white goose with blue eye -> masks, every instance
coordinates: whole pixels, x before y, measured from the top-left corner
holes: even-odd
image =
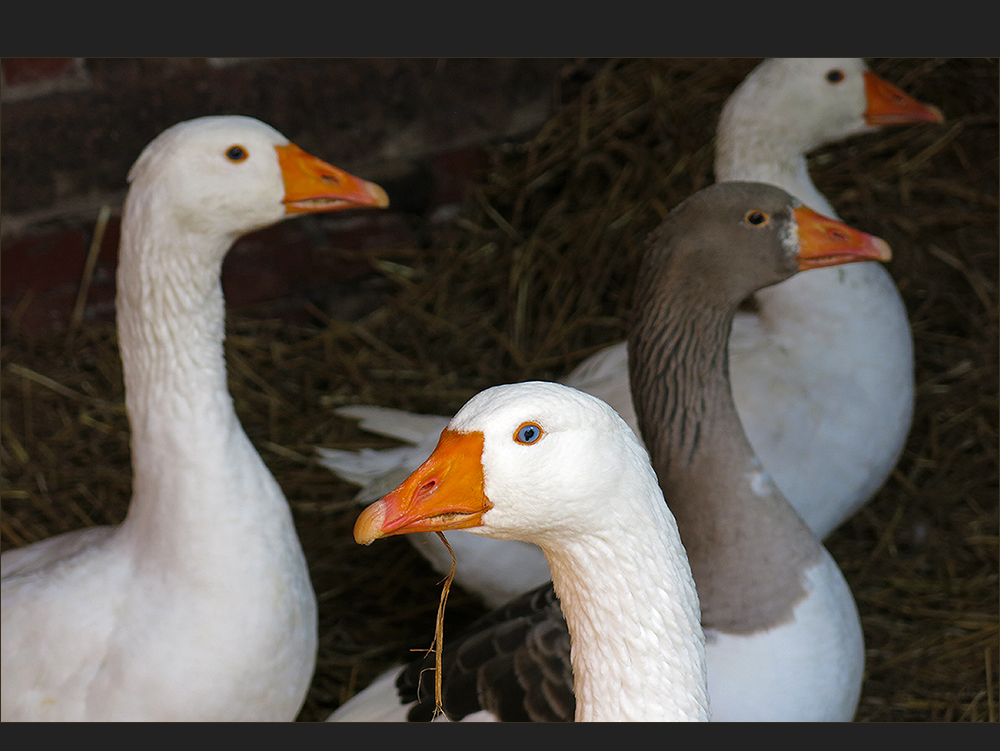
[[[398,489],[364,511],[355,526],[355,539],[364,545],[384,536],[428,530],[465,528],[491,538],[525,540],[539,545],[548,560],[573,642],[571,662],[576,694],[574,717],[579,721],[702,721],[710,719],[704,639],[696,590],[677,526],[664,500],[647,454],[633,432],[609,406],[593,397],[557,383],[533,382],[492,387],[472,398],[449,423],[432,455]],[[405,707],[394,696],[395,670],[369,692],[388,692],[387,701],[372,701],[368,691],[330,718],[340,721],[400,719]],[[475,694],[448,680],[449,706],[455,693]]]
[[[294,720],[305,698],[316,662],[317,608],[305,560],[286,498],[242,429],[228,391],[223,347],[225,305],[219,276],[224,256],[237,237],[295,214],[388,204],[384,190],[305,153],[268,125],[249,117],[206,117],[171,126],[146,147],[129,173],[130,186],[124,209],[118,271],[117,322],[131,435],[133,492],[127,515],[121,525],[83,528],[2,554],[2,698],[0,716],[4,720],[191,721]]]
[[[911,419],[913,400],[912,338],[902,300],[886,269],[870,262],[800,275],[753,295],[753,305],[736,313],[730,345],[731,375],[736,405],[752,447],[787,499],[821,539],[868,501],[885,480],[902,451]],[[726,101],[718,128],[716,171],[717,181],[753,180],[775,184],[827,217],[837,215],[809,178],[805,154],[825,143],[890,124],[942,121],[938,109],[917,102],[872,73],[861,59],[769,59],[757,67]],[[409,444],[396,449],[355,452],[319,449],[320,460],[342,477],[363,487],[357,500],[368,504],[392,488],[428,455],[447,418],[365,406],[349,406],[338,413],[360,420],[362,429],[399,438]],[[525,545],[453,534],[452,544],[462,566],[455,581],[494,607],[548,579],[542,554]],[[624,342],[599,352],[579,365],[563,382],[604,399],[636,430],[637,424],[629,383],[627,346]],[[416,547],[439,571],[448,572],[452,558],[439,542],[431,537],[415,540]]]

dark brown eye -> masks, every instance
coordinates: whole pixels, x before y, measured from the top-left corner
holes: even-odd
[[[832,69],[826,73],[826,80],[832,84],[836,84],[842,81],[845,76],[843,72],[839,69]]]
[[[514,435],[514,440],[519,443],[525,445],[530,445],[535,443],[541,438],[543,431],[536,423],[523,423],[517,430]]]
[[[745,218],[746,222],[754,226],[759,226],[766,225],[769,221],[769,216],[765,213],[757,210],[753,210],[748,212]]]
[[[226,157],[231,161],[236,162],[240,162],[244,160],[248,157],[248,153],[245,148],[239,145],[232,145],[226,152]]]

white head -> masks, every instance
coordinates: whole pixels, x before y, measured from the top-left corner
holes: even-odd
[[[389,204],[384,191],[377,185],[358,179],[302,151],[275,129],[255,119],[241,116],[203,117],[177,124],[163,132],[147,146],[129,172],[129,203],[141,202],[160,217],[169,216],[184,229],[197,233],[234,237],[277,222],[290,214]]]
[[[805,153],[823,144],[884,125],[918,122],[940,122],[944,119],[936,108],[920,103],[871,72],[861,58],[770,58],[753,70],[726,102],[720,122],[720,133],[737,122],[750,120],[772,124],[774,137],[788,140],[790,148]]]
[[[385,535],[464,528],[491,537],[541,543],[554,537],[603,532],[620,516],[626,525],[647,514],[648,496],[626,490],[641,482],[658,494],[657,484],[645,450],[627,424],[604,402],[580,391],[554,383],[532,382],[492,387],[475,396],[455,415],[430,458],[392,493],[364,511],[355,528],[355,539],[366,544]],[[661,495],[654,501],[659,510],[664,507]]]

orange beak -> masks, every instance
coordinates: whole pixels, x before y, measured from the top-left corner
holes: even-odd
[[[868,125],[887,125],[923,122],[944,123],[943,113],[936,107],[919,102],[888,82],[869,71],[865,71],[864,76],[867,105],[865,120]]]
[[[284,146],[275,146],[284,180],[286,213],[290,214],[320,212],[365,207],[388,207],[389,201],[384,190],[376,184],[360,179],[309,154],[290,142]]]
[[[482,432],[460,433],[445,429],[432,455],[398,487],[362,512],[354,527],[354,538],[360,544],[367,545],[379,538],[416,532],[441,531],[481,526],[483,514],[493,507],[484,492],[484,475],[481,461],[484,439]]]
[[[799,271],[862,261],[887,261],[891,259],[891,249],[885,241],[879,238],[854,229],[840,222],[824,216],[803,205],[794,210],[795,219],[797,224],[800,250],[799,257]]]

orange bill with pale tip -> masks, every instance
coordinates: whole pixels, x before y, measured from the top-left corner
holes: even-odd
[[[368,207],[388,207],[389,201],[386,192],[378,185],[356,177],[313,156],[291,143],[284,146],[275,146],[284,180],[286,213],[309,213]]]
[[[937,107],[919,102],[891,84],[870,71],[865,71],[864,77],[867,106],[864,119],[868,125],[888,125],[924,122],[944,123],[944,116]]]
[[[793,211],[797,225],[799,245],[799,271],[862,261],[887,261],[891,259],[891,249],[884,240],[852,228],[838,221],[824,216],[805,206],[800,206]]]
[[[432,455],[398,487],[362,512],[354,527],[354,536],[357,543],[366,545],[382,537],[418,532],[441,531],[481,526],[483,514],[493,506],[485,495],[482,459],[484,436],[478,431],[461,433],[445,429]]]

